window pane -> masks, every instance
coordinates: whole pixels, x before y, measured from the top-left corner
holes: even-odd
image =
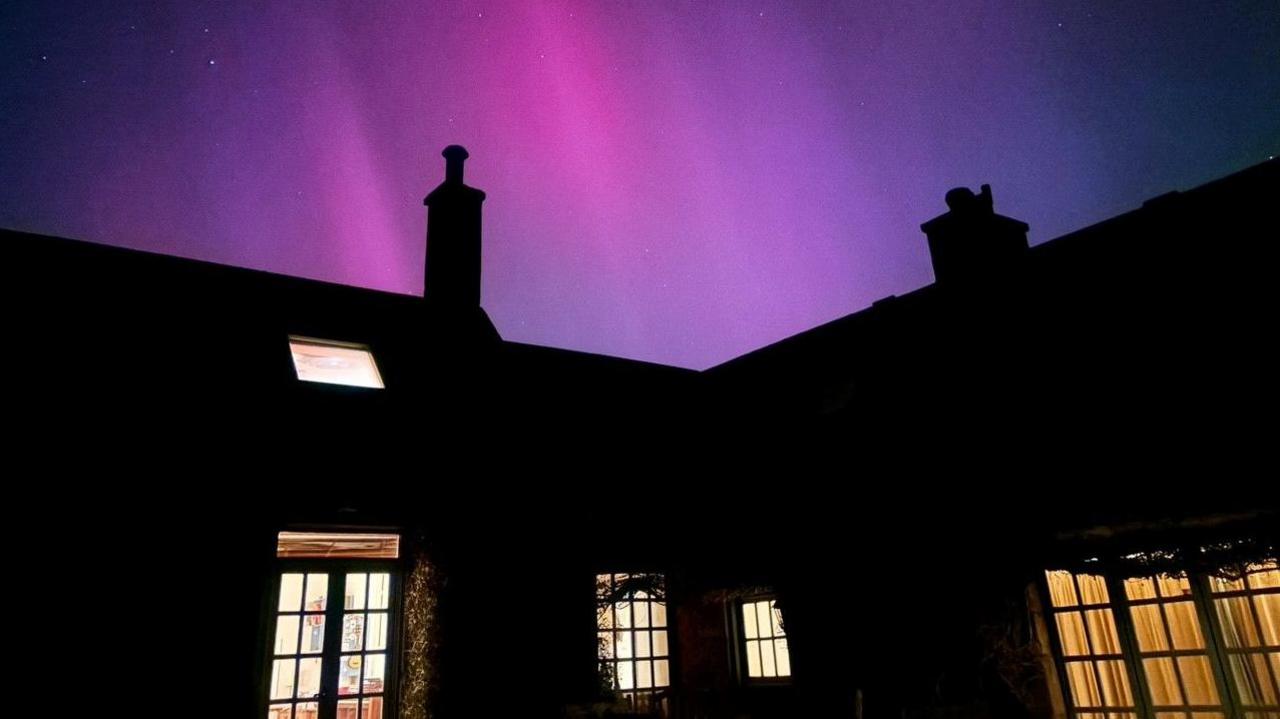
[[[1110,609],[1101,609],[1085,611],[1087,621],[1093,654],[1121,654],[1121,649],[1113,617]]]
[[[599,629],[611,629],[614,627],[613,606],[610,604],[597,607],[597,623]]]
[[[368,614],[366,633],[366,649],[373,650],[382,649],[386,649],[387,629],[387,614],[378,612]]]
[[[1109,602],[1108,594],[1104,578],[1099,575],[1077,575],[1082,602],[1086,604],[1105,604]]]
[[[278,616],[274,650],[274,654],[296,654],[298,649],[299,623],[300,619],[297,615],[289,616]]]
[[[364,632],[364,614],[344,614],[343,619],[343,630],[341,644],[341,651],[346,652],[358,651],[363,648]]]
[[[777,637],[784,636],[781,612],[776,605],[776,601],[770,603],[771,607],[772,627],[773,636]]]
[[[1260,564],[1253,565],[1249,568],[1248,581],[1249,586],[1254,589],[1280,587],[1280,569],[1277,569],[1277,563],[1273,560]]]
[[[1225,574],[1221,576],[1213,575],[1209,576],[1211,591],[1216,592],[1238,591],[1245,589],[1245,582],[1243,578],[1236,578]]]
[[[1097,661],[1097,669],[1104,701],[1107,706],[1132,706],[1134,703],[1127,675],[1123,661]]]
[[[621,628],[628,628],[632,626],[631,619],[631,602],[621,602],[615,604],[615,617],[617,622],[617,626]]]
[[[776,677],[776,662],[773,650],[773,641],[761,641],[759,648],[762,666],[762,675],[765,677]]]
[[[1271,685],[1271,681],[1267,671],[1265,655],[1257,654],[1249,655],[1232,653],[1229,657],[1232,678],[1242,701],[1245,705],[1276,704],[1275,690]]]
[[[756,640],[746,641],[746,649],[748,669],[748,676],[753,677],[761,677],[760,642]]]
[[[302,639],[300,653],[305,654],[315,654],[323,651],[325,623],[325,616],[321,614],[308,614],[303,616]]]
[[[389,585],[390,583],[389,574],[385,573],[375,573],[369,575],[368,604],[368,609],[387,609],[389,600]]]
[[[1080,612],[1066,612],[1058,614],[1056,618],[1062,650],[1065,656],[1076,656],[1087,655],[1089,651],[1082,618]]]
[[[650,632],[646,631],[636,631],[633,635],[634,648],[636,657],[645,658],[650,657]]]
[[[292,704],[283,704],[281,705],[272,705],[268,707],[268,719],[291,719]]]
[[[303,584],[303,574],[282,574],[278,611],[299,611],[301,607],[301,600]]]
[[[653,655],[656,657],[667,656],[669,652],[668,649],[667,631],[655,631],[653,634]]]
[[[346,586],[344,596],[344,609],[349,610],[357,610],[364,609],[365,603],[365,594],[367,579],[367,575],[360,573],[346,575]]]
[[[789,650],[786,638],[780,638],[774,641],[777,670],[778,676],[790,676],[791,672],[789,660]]]
[[[1225,719],[1225,714],[1218,712],[1191,712],[1191,719]]]
[[[1178,665],[1182,678],[1188,703],[1195,705],[1207,705],[1216,704],[1220,702],[1209,661],[1204,655],[1193,657],[1181,657],[1177,659]]]
[[[1164,607],[1175,649],[1199,649],[1204,647],[1204,642],[1193,602],[1171,602]]]
[[[1188,719],[1187,712],[1160,712],[1155,715],[1157,719]]]
[[[296,660],[292,659],[274,660],[272,671],[272,677],[270,687],[270,699],[285,699],[292,698],[294,693],[294,676]]]
[[[634,683],[633,664],[630,662],[618,662],[616,666],[616,675],[619,689],[626,690],[634,689]]]
[[[1068,662],[1066,666],[1073,702],[1076,707],[1094,707],[1102,705],[1101,700],[1091,662]]]
[[[1130,607],[1134,628],[1140,651],[1144,652],[1163,651],[1168,649],[1168,641],[1166,637],[1161,611],[1158,605],[1150,604]]]
[[[382,715],[383,701],[383,697],[372,697],[363,699],[362,719],[381,719]]]
[[[1259,622],[1264,643],[1269,646],[1275,646],[1280,645],[1280,595],[1274,594],[1255,595],[1253,599]]]
[[[1156,592],[1154,583],[1150,578],[1144,577],[1129,578],[1124,580],[1124,585],[1126,594],[1130,600],[1138,600],[1156,598]]]
[[[667,627],[667,622],[666,607],[665,602],[653,602],[651,605],[651,611],[650,624],[654,627]]]
[[[614,644],[612,632],[600,632],[598,635],[598,653],[601,658],[612,659],[614,656]]]
[[[1075,606],[1078,604],[1074,584],[1071,573],[1063,570],[1046,571],[1046,577],[1050,592],[1051,603],[1055,607]]]
[[[743,626],[746,638],[753,639],[758,637],[756,616],[754,603],[744,603],[742,606],[743,620]]]
[[[771,617],[770,602],[765,601],[755,602],[757,621],[757,625],[758,633],[761,638],[772,636],[771,631]]]
[[[308,611],[320,611],[325,610],[328,587],[328,574],[308,574],[307,578],[304,609]]]
[[[1158,706],[1175,706],[1183,704],[1182,697],[1172,659],[1167,658],[1143,659],[1143,666],[1154,704]]]
[[[1185,575],[1180,576],[1160,575],[1156,577],[1161,597],[1178,597],[1189,596],[1191,592],[1189,581]]]
[[[337,719],[357,719],[359,699],[347,699],[338,701],[337,712]]]
[[[649,603],[645,601],[638,601],[632,603],[633,611],[633,618],[634,626],[638,628],[647,628],[649,625]]]
[[[666,660],[658,660],[654,662],[654,687],[665,687],[670,685],[669,668],[669,662]]]
[[[616,649],[618,658],[623,659],[628,659],[633,657],[633,653],[632,632],[618,632],[616,636]]]
[[[298,677],[297,698],[302,699],[318,698],[320,689],[321,657],[301,659],[299,664]]]
[[[652,688],[652,661],[645,660],[635,662],[635,673],[636,687],[640,689]]]
[[[1228,597],[1214,600],[1226,645],[1231,648],[1250,647],[1258,646],[1260,642],[1259,634],[1254,623],[1248,597]]]
[[[339,681],[338,690],[340,694],[357,694],[359,689],[362,664],[362,657],[358,655],[349,655],[340,657],[339,670]]]
[[[365,654],[364,662],[363,693],[381,693],[384,689],[386,665],[386,655],[381,653]]]

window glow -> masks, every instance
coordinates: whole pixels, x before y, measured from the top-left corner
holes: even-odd
[[[660,574],[603,574],[597,576],[598,659],[603,677],[636,710],[662,709],[662,690],[670,686],[670,641],[664,580]]]
[[[399,557],[399,534],[365,534],[293,532],[283,531],[278,534],[277,558],[345,558],[394,559]]]
[[[1135,697],[1145,697],[1156,719],[1224,719],[1228,716],[1264,719],[1280,709],[1280,573],[1274,559],[1248,566],[1244,572],[1191,575],[1185,573],[1108,577],[1057,570],[1046,573],[1059,657],[1067,682],[1072,716],[1082,719],[1133,719]],[[1117,613],[1129,621],[1116,624]]]
[[[372,353],[368,347],[356,344],[290,336],[289,343],[298,380],[320,383],[382,389],[384,385]]]
[[[780,612],[774,600],[761,600],[742,603],[740,610],[747,670],[747,676],[754,679],[767,678],[785,678],[791,675],[788,647]]]
[[[385,572],[325,573],[287,571],[279,574],[279,591],[275,617],[267,712],[268,719],[315,719],[323,703],[334,709],[333,691],[336,686],[338,719],[381,719],[388,677],[388,638],[391,619],[391,575]],[[325,649],[326,624],[341,635],[336,648]]]

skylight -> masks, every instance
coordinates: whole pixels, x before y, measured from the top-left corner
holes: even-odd
[[[371,351],[367,346],[351,343],[291,336],[289,340],[293,360],[298,379],[303,381],[382,389],[384,385]]]

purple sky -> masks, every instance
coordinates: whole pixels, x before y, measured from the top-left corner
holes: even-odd
[[[1132,208],[1150,196],[1195,185],[1280,154],[1280,2],[1260,2],[757,2],[423,2],[95,2],[7,3],[1,12],[0,225],[404,293],[421,293],[425,214],[420,200],[444,175],[440,149],[454,142],[469,148],[467,182],[485,191],[483,304],[506,339],[702,368],[933,281],[920,222],[941,212],[947,188],[992,183],[998,211],[1029,222],[1033,244]]]

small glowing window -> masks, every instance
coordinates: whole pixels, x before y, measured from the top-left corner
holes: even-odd
[[[298,379],[303,381],[382,389],[384,385],[372,353],[367,346],[350,343],[291,336],[289,342],[293,360]]]
[[[745,602],[740,605],[740,618],[743,638],[747,677],[751,679],[779,679],[791,676],[789,652],[780,610],[776,607],[776,600],[766,599]]]

